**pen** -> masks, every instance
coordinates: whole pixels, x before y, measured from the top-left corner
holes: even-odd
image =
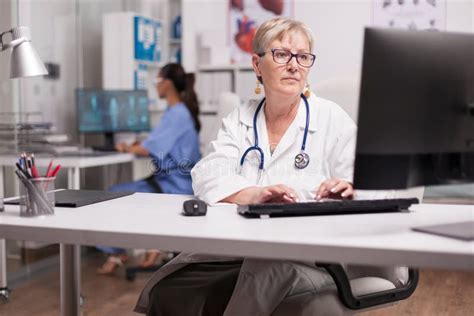
[[[45,176],[46,178],[50,177],[50,173],[52,168],[53,162],[53,160],[51,160],[48,166]]]
[[[20,157],[21,157],[22,161],[23,161],[24,171],[28,173],[28,166],[26,157],[26,153],[24,152],[23,152]]]
[[[18,169],[26,178],[31,179],[31,176],[26,172],[27,171],[23,169],[19,163],[16,163],[16,165]]]
[[[51,174],[51,177],[55,177],[61,168],[61,166],[59,163],[55,168]]]
[[[31,164],[31,175],[35,178],[39,178],[39,174],[37,168],[35,164],[35,160],[33,152],[30,156]]]
[[[32,175],[32,164],[31,160],[30,155],[26,154],[27,170],[30,175]]]
[[[35,165],[33,164],[32,163],[31,173],[32,171],[32,176],[35,178],[39,178],[39,174],[37,169]]]

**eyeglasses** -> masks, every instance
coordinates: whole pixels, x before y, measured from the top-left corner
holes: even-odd
[[[157,85],[164,81],[166,79],[159,77],[157,77],[153,79],[153,85]]]
[[[303,67],[308,68],[312,67],[315,61],[316,55],[309,53],[299,53],[293,54],[290,50],[282,48],[275,48],[271,50],[274,62],[280,64],[286,64],[290,62],[293,57],[295,57],[298,64]],[[265,56],[265,52],[258,54],[261,57]]]

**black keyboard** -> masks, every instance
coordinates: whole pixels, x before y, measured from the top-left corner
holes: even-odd
[[[380,213],[387,212],[399,212],[406,211],[413,204],[419,204],[418,198],[406,198],[404,199],[389,199],[367,200],[335,200],[320,202],[305,202],[288,204],[282,203],[272,203],[252,204],[238,207],[239,214],[249,218],[264,216],[276,217],[299,216],[331,215],[354,214]]]
[[[92,146],[92,149],[97,152],[117,152],[115,146],[107,145],[105,146]]]

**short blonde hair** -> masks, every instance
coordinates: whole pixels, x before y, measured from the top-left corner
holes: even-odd
[[[254,53],[259,54],[265,52],[269,47],[271,43],[275,40],[282,40],[285,35],[290,34],[301,33],[306,36],[310,47],[310,52],[312,52],[313,48],[314,41],[312,33],[310,29],[302,22],[283,17],[277,17],[272,19],[265,22],[258,28],[252,43]]]

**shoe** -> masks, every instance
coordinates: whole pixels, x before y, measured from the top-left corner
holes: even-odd
[[[140,265],[141,267],[146,268],[154,265],[157,261],[160,256],[160,251],[156,250],[148,250],[147,252],[146,250],[145,258]]]
[[[112,255],[107,258],[107,259],[105,263],[101,267],[97,269],[97,273],[103,275],[110,275],[114,273],[118,268],[124,265],[128,259],[127,255],[112,256]]]

